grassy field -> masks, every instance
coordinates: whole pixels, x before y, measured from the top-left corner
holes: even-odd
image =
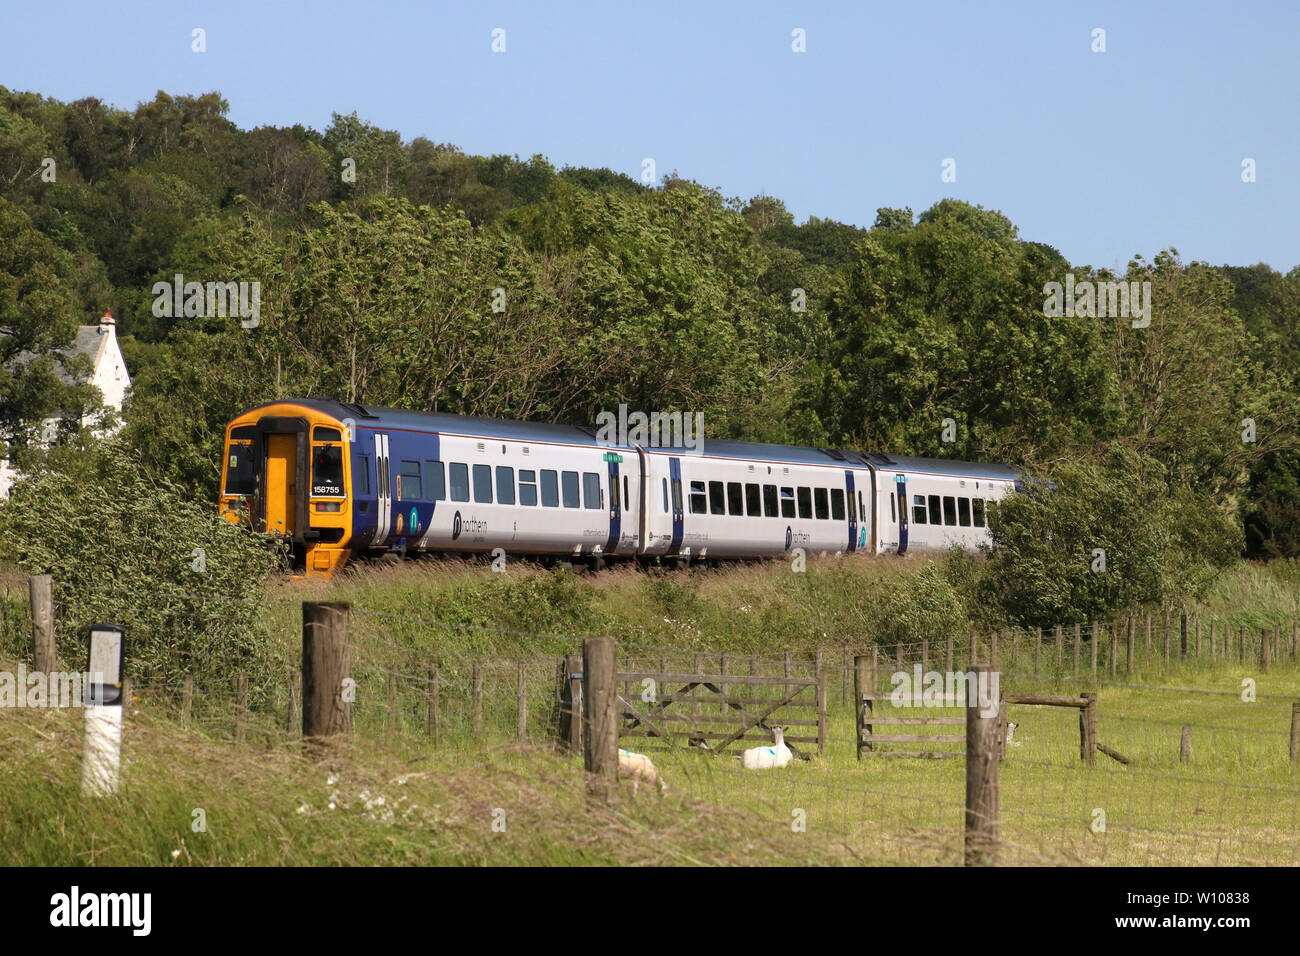
[[[195,687],[190,727],[180,724],[181,688],[141,679],[129,714],[121,799],[87,801],[79,795],[80,714],[18,710],[0,713],[0,862],[12,864],[629,864],[960,863],[964,781],[962,760],[857,759],[843,654],[880,643],[880,689],[887,692],[898,652],[882,622],[881,594],[929,572],[927,562],[824,561],[799,576],[772,565],[663,576],[620,571],[592,577],[514,569],[502,575],[458,562],[363,570],[327,584],[297,581],[273,584],[263,622],[283,653],[284,673],[249,675],[255,691],[243,741],[237,744],[233,685]],[[1001,768],[1002,860],[1013,863],[1300,865],[1300,777],[1288,754],[1291,701],[1300,700],[1300,670],[1289,655],[1290,620],[1300,617],[1292,565],[1239,568],[1188,613],[1201,624],[1201,654],[1178,660],[1177,610],[1171,618],[1172,661],[1164,662],[1164,614],[1157,608],[1149,647],[1139,615],[1132,675],[1121,640],[1112,675],[1109,632],[1102,635],[1095,681],[1085,641],[1076,680],[1069,629],[1059,666],[1050,633],[1036,660],[1027,635],[998,645],[1004,693],[1100,694],[1099,740],[1133,761],[1081,765],[1077,711],[1012,704],[1008,718],[1021,724]],[[558,755],[548,741],[556,662],[594,632],[616,636],[623,666],[718,671],[725,651],[730,674],[812,674],[818,648],[828,681],[827,753],[773,772],[745,773],[736,760],[684,748],[654,753],[668,794],[624,792],[612,806],[588,804],[579,757]],[[305,751],[288,726],[301,600],[344,599],[353,603],[354,736],[326,753]],[[1281,627],[1281,654],[1266,675],[1257,664],[1259,627]],[[902,648],[904,668],[920,662],[921,645],[913,640]],[[927,665],[942,667],[943,643],[926,645]],[[1182,726],[1190,725],[1190,761],[1178,760]],[[1248,660],[1237,661],[1238,628],[1248,628]],[[436,738],[429,730],[431,687],[438,687]],[[1209,657],[1208,621],[1216,620],[1216,654]],[[698,717],[720,716],[718,705],[702,704]],[[522,690],[525,737],[516,736]],[[1254,701],[1241,697],[1246,680],[1254,681]],[[652,752],[644,737],[623,745]],[[207,831],[191,828],[200,809]],[[970,653],[959,641],[957,663]]]

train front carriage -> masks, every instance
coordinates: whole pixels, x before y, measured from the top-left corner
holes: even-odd
[[[346,563],[351,535],[350,470],[347,423],[325,403],[281,402],[258,407],[233,420],[227,427],[220,504],[224,517],[283,540],[295,569],[327,577]]]

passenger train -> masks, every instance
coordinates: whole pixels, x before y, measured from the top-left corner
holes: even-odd
[[[697,450],[600,442],[594,429],[378,408],[318,399],[288,399],[256,407],[227,425],[220,509],[228,519],[280,537],[290,546],[295,568],[311,576],[330,576],[354,557],[425,552],[466,553],[502,552],[594,566],[625,559],[672,564],[784,556],[801,547],[806,554],[833,553],[899,554],[918,549],[974,548],[988,539],[988,520],[999,499],[1018,487],[1018,474],[1007,466],[821,448],[706,440]]]

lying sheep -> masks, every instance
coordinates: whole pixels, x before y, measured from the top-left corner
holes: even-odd
[[[774,739],[774,746],[762,746],[745,750],[741,755],[742,765],[745,769],[761,769],[785,767],[789,764],[793,756],[791,751],[784,741],[783,728],[777,727],[773,729]]]
[[[661,793],[667,791],[667,786],[659,776],[653,763],[647,756],[625,750],[619,748],[618,755],[619,762],[618,773],[619,778],[631,778],[633,782],[633,792],[636,793],[641,781],[656,785]]]

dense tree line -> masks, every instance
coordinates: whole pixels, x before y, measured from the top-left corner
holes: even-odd
[[[1169,502],[1233,520],[1253,555],[1300,555],[1300,271],[1184,262],[1172,248],[1131,260],[1123,276],[1069,262],[1050,245],[1024,240],[1003,214],[948,199],[921,213],[883,207],[869,230],[817,217],[798,225],[777,197],[733,198],[673,175],[654,188],[607,169],[555,168],[543,157],[479,156],[336,114],[328,128],[236,128],[221,95],[158,96],[128,112],[90,98],[68,103],[0,88],[0,359],[0,427],[16,445],[41,416],[88,400],[69,391],[49,361],[24,364],[14,358],[67,344],[74,325],[112,307],[134,379],[126,436],[143,463],[196,498],[214,498],[222,425],[244,407],[284,395],[327,395],[379,405],[582,423],[614,405],[704,412],[707,435],[1014,462],[1073,483],[1140,462],[1163,515]],[[197,281],[260,282],[260,322],[248,328],[233,317],[156,315],[153,286],[178,274]],[[1045,287],[1071,274],[1076,283],[1150,283],[1151,326],[1083,307],[1058,316],[1045,307]]]

